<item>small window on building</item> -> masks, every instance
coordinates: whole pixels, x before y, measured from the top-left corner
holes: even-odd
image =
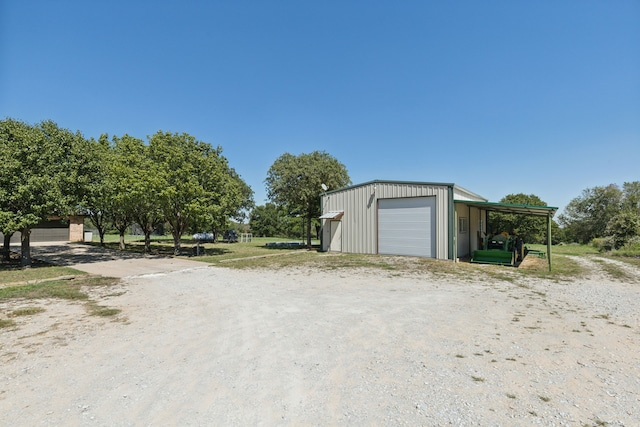
[[[468,221],[466,217],[459,217],[458,220],[458,233],[460,234],[464,234],[468,233]]]

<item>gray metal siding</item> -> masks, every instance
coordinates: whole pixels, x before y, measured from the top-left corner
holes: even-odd
[[[342,220],[342,252],[352,253],[377,254],[377,211],[378,199],[435,196],[436,200],[435,205],[436,230],[435,235],[435,257],[439,259],[447,259],[449,247],[448,225],[449,211],[449,185],[390,182],[373,182],[332,192],[323,196],[323,212],[332,211],[345,211]],[[328,235],[329,231],[329,224],[325,221],[323,225],[323,249],[327,250],[330,239]]]

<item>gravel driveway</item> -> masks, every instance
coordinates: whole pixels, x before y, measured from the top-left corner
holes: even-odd
[[[165,425],[199,426],[212,425],[383,425],[580,426],[587,425],[636,426],[640,417],[640,323],[638,305],[640,298],[640,272],[633,270],[637,283],[608,282],[595,272],[592,279],[563,283],[541,280],[480,282],[363,270],[318,270],[244,271],[220,268],[198,268],[130,277],[101,297],[101,302],[124,310],[116,321],[87,316],[79,306],[56,300],[48,301],[45,313],[21,319],[18,329],[0,331],[0,425],[95,425],[102,426]]]

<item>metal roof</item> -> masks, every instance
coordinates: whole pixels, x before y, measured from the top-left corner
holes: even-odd
[[[484,202],[461,200],[454,200],[454,202],[467,204],[467,205],[503,213],[508,213],[523,214],[537,216],[553,217],[558,209],[557,207],[514,204],[490,202]]]
[[[368,185],[383,184],[395,184],[418,185],[437,186],[450,187],[455,188],[470,195],[481,199],[486,200],[485,198],[458,185],[453,183],[439,182],[415,181],[408,181],[386,180],[382,180],[376,179],[374,180],[352,185],[332,190],[325,191],[324,195],[325,194],[330,194]]]
[[[342,217],[344,213],[344,211],[330,211],[323,214],[318,218],[323,219],[338,219]]]

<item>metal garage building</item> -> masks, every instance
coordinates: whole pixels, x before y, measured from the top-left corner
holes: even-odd
[[[481,245],[480,236],[486,232],[486,210],[480,205],[473,205],[466,202],[488,202],[484,198],[452,183],[381,181],[377,180],[325,193],[321,197],[322,211],[322,250],[352,253],[406,255],[452,260],[468,256]]]

